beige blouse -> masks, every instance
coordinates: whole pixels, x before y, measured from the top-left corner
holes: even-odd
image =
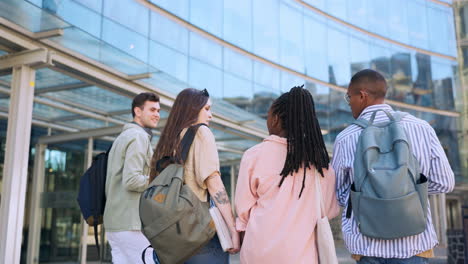
[[[208,177],[217,172],[220,176],[220,168],[218,154],[214,136],[210,129],[205,126],[200,126],[197,132],[188,154],[187,160],[185,162],[184,178],[185,184],[187,184],[200,200],[206,202],[207,200],[207,188],[205,181]],[[182,138],[185,134],[187,128],[180,133]]]

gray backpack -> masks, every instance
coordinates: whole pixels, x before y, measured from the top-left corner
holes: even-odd
[[[358,140],[354,163],[354,181],[351,187],[350,202],[348,208],[347,217],[350,217],[352,211],[357,222],[361,233],[366,236],[379,239],[394,239],[418,234],[423,232],[426,228],[428,195],[427,191],[428,185],[426,177],[420,173],[418,162],[412,152],[410,141],[400,121],[405,114],[397,112],[393,115],[383,110],[376,110],[372,115],[369,121],[362,119],[358,119],[353,123],[363,128]],[[389,122],[373,124],[377,111],[383,111],[389,117]]]
[[[193,255],[210,241],[214,237],[216,230],[209,211],[209,202],[202,202],[198,198],[188,186],[184,184],[184,168],[182,164],[170,162],[152,182],[149,186],[142,194],[140,198],[139,212],[142,225],[142,231],[153,247],[161,264],[173,264],[182,263]],[[195,136],[197,130],[201,124],[190,127],[187,131],[182,140],[182,160],[186,160],[191,145]],[[162,161],[167,162],[164,158]]]

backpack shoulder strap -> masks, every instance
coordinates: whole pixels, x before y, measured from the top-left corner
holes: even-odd
[[[360,118],[356,120],[351,124],[353,124],[357,125],[364,129],[368,127],[370,125],[369,121],[365,120],[367,119]]]
[[[193,126],[189,127],[183,138],[181,142],[182,151],[181,152],[181,158],[184,162],[185,161],[187,157],[191,146],[195,137],[196,133],[201,126],[206,126],[206,124],[202,123],[201,124],[197,124]]]
[[[395,111],[395,113],[393,115],[394,118],[396,122],[397,122],[401,121],[404,117],[408,115],[408,113],[399,111]]]

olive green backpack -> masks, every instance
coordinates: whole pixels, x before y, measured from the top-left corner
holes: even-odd
[[[194,255],[214,237],[216,230],[209,212],[209,202],[204,202],[200,201],[190,188],[184,184],[184,165],[174,162],[174,158],[166,157],[160,161],[166,162],[169,161],[169,165],[163,169],[157,177],[151,182],[149,186],[142,194],[140,198],[139,212],[142,225],[142,231],[153,247],[161,264],[173,264],[182,263]],[[182,150],[181,160],[186,160],[187,156],[196,133],[198,129],[203,124],[199,124],[189,128],[181,141]],[[157,170],[161,169],[160,162],[157,163]]]

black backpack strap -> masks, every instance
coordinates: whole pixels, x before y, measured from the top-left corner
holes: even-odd
[[[101,259],[100,248],[98,238],[98,228],[97,230],[98,223],[97,219],[95,219],[93,224],[94,230],[94,235],[97,249],[98,253],[99,259]]]
[[[181,152],[181,157],[182,161],[185,161],[187,157],[192,144],[196,134],[200,126],[206,126],[206,124],[202,123],[195,125],[188,128],[181,142],[182,151]]]
[[[152,246],[150,245],[146,247],[142,252],[141,258],[143,263],[146,264],[145,258],[145,254],[148,248],[152,248]]]

